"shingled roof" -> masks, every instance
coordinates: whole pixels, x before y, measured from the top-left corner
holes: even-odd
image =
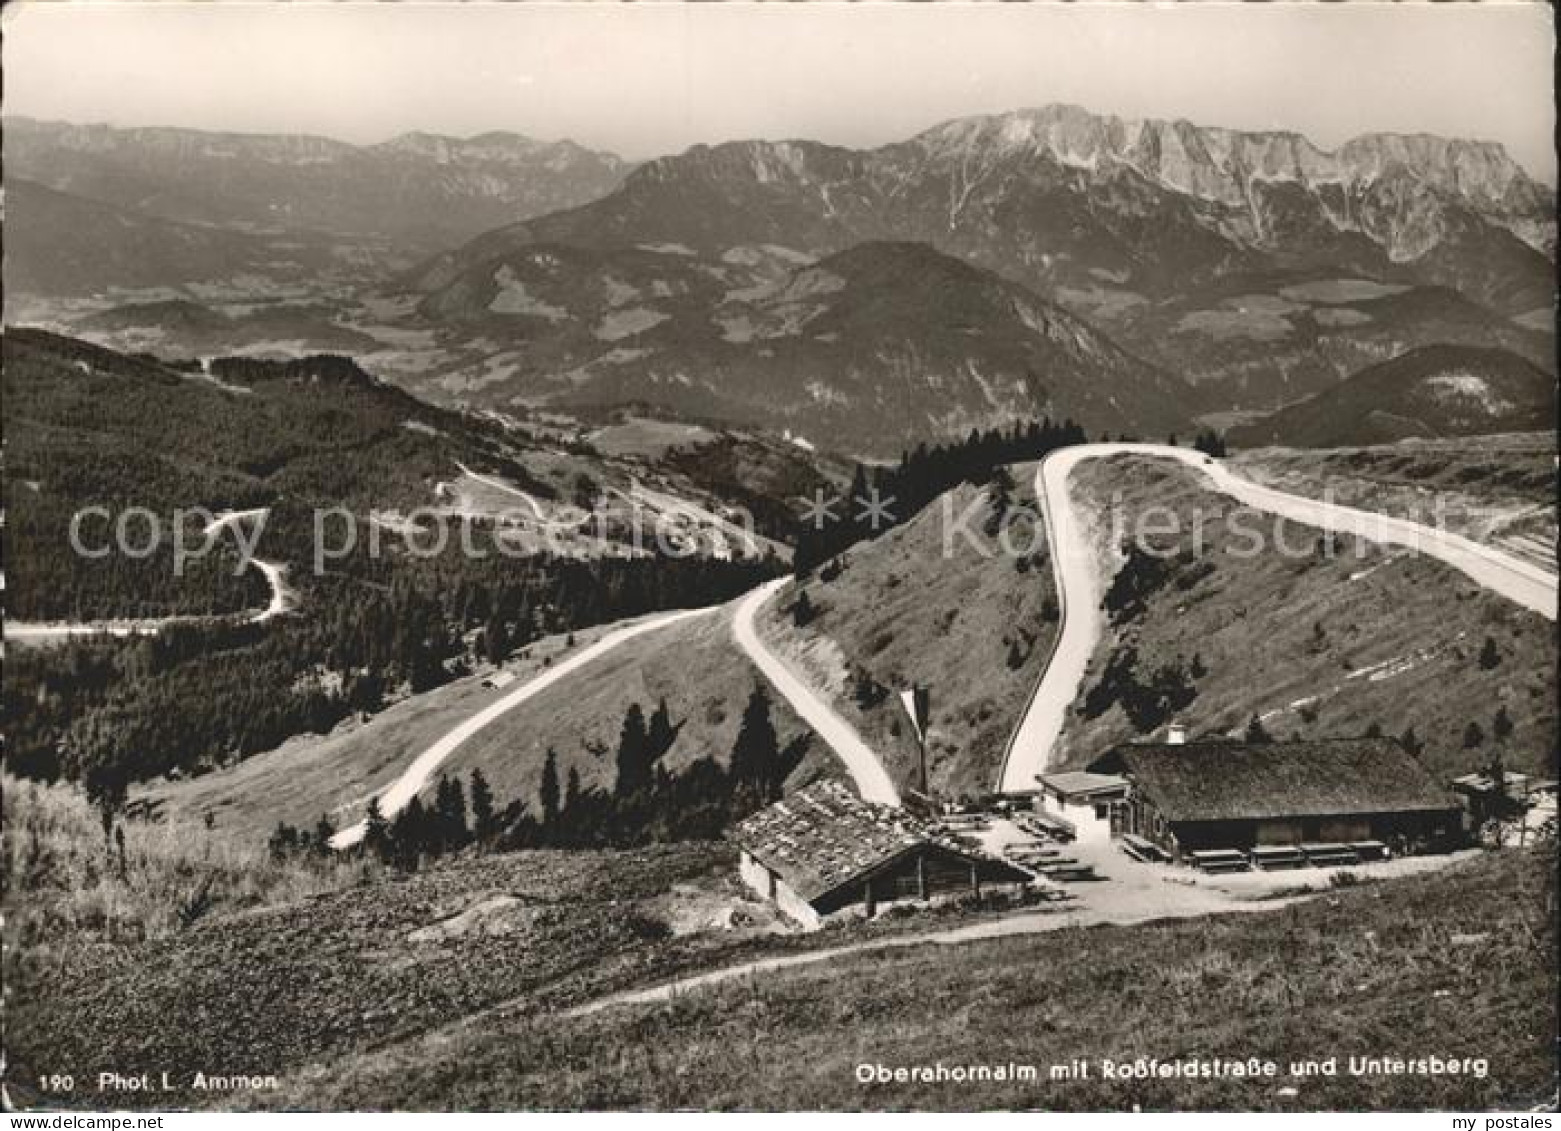
[[[1452,808],[1456,802],[1399,743],[1387,737],[1263,743],[1211,742],[1129,744],[1118,746],[1089,766],[1092,771],[1127,774],[1136,790],[1150,799],[1168,822],[1315,817],[1354,814],[1436,811]]]
[[[1013,871],[1006,862],[974,852],[931,832],[927,825],[905,811],[862,800],[838,781],[827,780],[814,784],[746,818],[729,834],[743,849],[778,874],[803,899],[810,902],[880,868],[917,847],[929,845],[971,861]],[[1023,872],[1010,878],[1029,878]]]

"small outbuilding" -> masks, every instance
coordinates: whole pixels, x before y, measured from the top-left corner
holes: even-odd
[[[746,818],[730,835],[740,848],[740,875],[747,885],[804,927],[817,928],[830,916],[855,913],[872,916],[886,905],[907,902],[934,903],[1003,888],[1018,889],[1033,879],[1030,872],[934,833],[928,825],[908,812],[861,800],[839,781],[827,780],[808,787]]]
[[[1145,838],[1180,862],[1190,852],[1268,846],[1379,841],[1412,845],[1438,844],[1459,832],[1459,804],[1401,744],[1389,738],[1254,743],[1223,741],[1128,744],[1116,747],[1088,767],[1094,773],[1121,775],[1128,781],[1128,795],[1113,808],[1112,832]]]
[[[1038,780],[1041,788],[1037,798],[1037,810],[1057,816],[1073,828],[1076,839],[1087,841],[1108,840],[1111,832],[1111,815],[1115,805],[1125,799],[1128,792],[1128,781],[1120,775],[1095,773],[1087,771],[1066,771],[1042,775]]]

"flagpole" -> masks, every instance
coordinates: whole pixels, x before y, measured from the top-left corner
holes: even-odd
[[[926,731],[930,714],[930,690],[924,685],[913,685],[910,689],[900,692],[901,701],[911,721],[918,745],[920,776],[920,792],[924,801],[931,804],[930,783],[927,762]]]

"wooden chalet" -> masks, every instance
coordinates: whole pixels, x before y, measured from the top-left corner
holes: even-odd
[[[746,818],[729,834],[740,848],[740,873],[745,883],[805,927],[817,928],[830,916],[851,913],[873,915],[885,905],[903,902],[939,902],[996,887],[1020,887],[1034,878],[1029,872],[933,833],[925,822],[905,811],[863,801],[838,781],[828,780],[810,786]]]
[[[1150,841],[1179,863],[1196,852],[1322,843],[1384,842],[1435,843],[1455,834],[1461,822],[1458,802],[1396,741],[1385,738],[1257,743],[1212,741],[1129,744],[1116,747],[1088,767],[1093,773],[1120,774],[1130,783],[1126,798],[1113,804],[1112,833]]]

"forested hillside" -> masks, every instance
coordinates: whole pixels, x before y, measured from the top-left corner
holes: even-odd
[[[557,492],[526,470],[530,439],[497,423],[435,409],[378,382],[346,359],[323,357],[283,363],[225,359],[189,372],[31,330],[6,334],[8,615],[13,620],[226,613],[265,603],[265,587],[254,569],[237,574],[235,550],[198,560],[178,578],[169,546],[139,561],[119,553],[84,561],[67,541],[71,518],[81,506],[101,505],[112,515],[134,505],[170,523],[177,510],[261,508],[256,554],[283,567],[293,611],[261,625],[223,618],[170,625],[157,637],[81,640],[57,648],[13,650],[5,684],[10,767],[23,776],[80,780],[110,808],[133,781],[167,773],[197,773],[274,746],[294,733],[326,731],[352,712],[374,712],[398,697],[434,687],[479,663],[498,663],[536,637],[666,608],[719,602],[748,588],[778,568],[766,560],[720,561],[707,556],[563,558],[536,552],[517,557],[492,519],[466,516],[441,546],[374,529],[371,512],[424,505],[462,459],[493,470],[541,500]],[[329,512],[329,546],[352,547],[315,562],[319,514]],[[182,532],[198,544],[198,521],[191,517]]]

